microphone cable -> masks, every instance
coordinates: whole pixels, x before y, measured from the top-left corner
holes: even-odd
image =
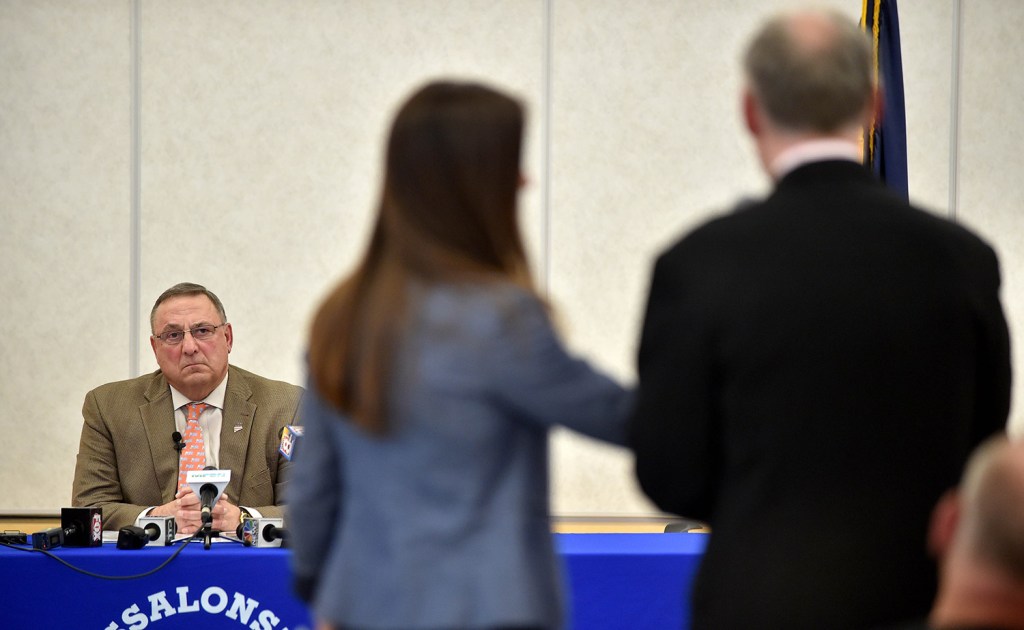
[[[12,549],[27,552],[41,553],[55,560],[61,564],[77,572],[91,577],[108,580],[133,580],[147,577],[156,573],[167,566],[173,560],[187,547],[187,543],[200,540],[195,537],[201,532],[198,531],[187,538],[180,539],[174,543],[183,543],[175,552],[156,567],[144,573],[131,575],[119,576],[104,575],[83,569],[72,564],[47,550],[28,548],[3,542],[0,545]],[[242,542],[228,537],[222,537],[226,540],[240,544]]]

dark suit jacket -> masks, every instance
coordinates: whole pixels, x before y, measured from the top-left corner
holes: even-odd
[[[942,492],[956,483],[972,446],[1005,426],[1009,403],[1010,377],[1008,333],[998,296],[1000,279],[996,255],[984,242],[959,226],[907,205],[854,162],[828,161],[805,165],[784,177],[769,198],[700,227],[662,255],[655,266],[639,355],[639,395],[631,427],[638,477],[645,492],[664,510],[710,522],[712,534],[693,592],[694,628],[854,628],[926,615],[934,593],[936,570],[926,554],[926,529],[931,509]]]
[[[73,485],[72,502],[73,506],[99,506],[103,508],[104,528],[115,530],[132,523],[144,508],[164,504],[174,498],[178,473],[178,457],[171,435],[176,430],[169,386],[160,370],[134,379],[106,384],[91,391],[86,395],[83,411],[84,420]],[[269,380],[230,365],[225,398],[218,461],[220,469],[230,469],[233,475],[224,492],[232,503],[257,509],[266,517],[280,517],[284,476],[290,462],[279,455],[279,432],[285,425],[296,424],[302,388],[282,382]]]

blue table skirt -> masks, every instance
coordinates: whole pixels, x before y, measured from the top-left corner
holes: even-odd
[[[684,533],[654,534],[558,534],[558,547],[567,569],[570,597],[571,627],[576,630],[619,629],[642,630],[689,629],[689,591],[707,542],[708,534]]]
[[[217,543],[208,550],[193,542],[166,567],[147,577],[129,580],[104,580],[77,573],[45,555],[0,547],[0,587],[4,595],[0,610],[0,626],[3,630],[77,628],[112,630],[164,630],[218,628],[269,630],[303,630],[312,626],[306,606],[291,596],[287,549],[247,548],[231,543]],[[566,567],[572,628],[576,630],[688,628],[689,622],[687,595],[707,540],[706,534],[556,534],[557,545]],[[101,548],[55,548],[54,555],[80,568],[105,575],[133,575],[153,570],[178,549],[179,545],[124,552],[107,543]]]

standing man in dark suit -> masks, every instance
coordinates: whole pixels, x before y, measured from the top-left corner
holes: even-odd
[[[151,344],[160,369],[152,374],[100,386],[87,394],[83,408],[84,420],[73,486],[73,506],[102,506],[105,529],[116,530],[144,516],[175,516],[178,531],[189,535],[201,527],[200,500],[188,486],[179,487],[179,450],[174,437],[189,435],[186,409],[190,403],[204,403],[197,413],[205,466],[232,470],[231,480],[212,511],[212,529],[233,532],[243,516],[281,517],[283,481],[289,462],[278,453],[280,430],[287,425],[296,424],[302,388],[270,380],[228,364],[234,334],[219,298],[203,286],[183,282],[165,291],[156,301],[151,312]],[[198,434],[185,441],[201,441]]]
[[[968,230],[913,207],[878,181],[859,163],[859,134],[879,104],[868,41],[855,24],[835,12],[801,12],[776,17],[759,30],[745,56],[744,118],[775,189],[767,198],[703,225],[659,257],[655,266],[639,354],[639,396],[630,432],[642,489],[664,510],[710,522],[711,537],[692,597],[694,629],[858,628],[926,613],[935,591],[936,571],[924,548],[929,514],[940,495],[954,485],[973,445],[1006,427],[1010,380],[1008,333],[1000,303],[998,261],[992,249]]]

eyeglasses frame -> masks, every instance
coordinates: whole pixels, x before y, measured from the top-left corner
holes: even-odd
[[[218,329],[228,325],[228,321],[218,325],[204,324],[197,325],[190,329],[169,330],[159,334],[150,335],[152,339],[157,339],[167,346],[173,346],[180,345],[185,339],[185,333],[190,334],[195,342],[204,341],[211,339]],[[211,337],[204,339],[198,339],[193,331],[200,328],[213,328]],[[163,338],[164,336],[171,333],[179,333],[183,333],[180,341],[176,342],[170,342]]]

